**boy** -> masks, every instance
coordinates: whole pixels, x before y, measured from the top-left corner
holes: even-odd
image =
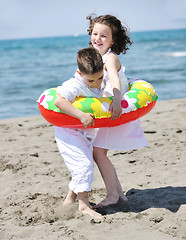
[[[103,77],[103,64],[102,57],[96,49],[90,48],[83,48],[77,54],[77,63],[79,68],[75,74],[75,78],[72,78],[62,84],[62,86],[58,87],[56,92],[59,94],[54,104],[63,112],[80,120],[86,129],[84,130],[80,129],[72,129],[57,127],[55,127],[55,137],[60,152],[68,168],[72,175],[72,179],[69,185],[69,192],[63,204],[65,206],[74,203],[78,195],[79,209],[82,213],[87,214],[94,218],[103,219],[104,217],[100,214],[94,211],[91,207],[88,200],[88,192],[91,191],[91,185],[93,181],[94,174],[93,155],[93,143],[95,136],[95,129],[88,129],[86,128],[94,124],[94,118],[92,113],[85,113],[74,107],[71,103],[75,98],[80,96],[89,97],[99,97],[99,95],[103,89],[102,83]]]

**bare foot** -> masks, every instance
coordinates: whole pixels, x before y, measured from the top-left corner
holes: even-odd
[[[121,199],[126,203],[128,203],[128,199],[124,194],[123,192],[122,196],[120,193],[120,197],[119,195],[120,199]]]
[[[126,196],[124,195],[120,196],[118,198],[114,197],[110,197],[108,196],[102,201],[93,207],[95,209],[96,209],[108,206],[114,204],[114,205],[118,203],[119,199],[122,200],[125,205],[129,204],[128,203],[128,200]]]
[[[90,216],[95,219],[102,219],[102,220],[106,218],[103,216],[99,213],[98,213],[89,207],[87,206],[83,208],[79,208],[79,209],[82,213]]]
[[[119,196],[115,197],[117,196],[107,196],[106,198],[96,205],[95,204],[94,209],[101,208],[112,204],[116,204],[118,202],[119,198]]]
[[[88,200],[88,192],[80,192],[82,193],[78,193],[79,203],[79,210],[84,214],[91,216],[92,218],[99,219],[104,219],[104,215],[103,217],[100,213],[98,213],[92,209],[92,208]]]
[[[63,207],[64,206],[70,205],[74,203],[77,197],[77,195],[73,192],[70,190],[69,191],[66,198],[63,203]]]

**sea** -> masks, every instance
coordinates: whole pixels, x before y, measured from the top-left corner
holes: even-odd
[[[79,36],[70,36],[43,38],[11,40],[0,40],[0,119],[24,117],[40,114],[36,102],[41,93],[46,89],[58,86],[73,76],[77,68],[76,59],[77,50],[88,46],[89,40],[89,35],[81,35]],[[125,67],[127,77],[139,78],[150,82],[158,93],[160,101],[165,100],[181,98],[186,98],[186,29],[179,29],[177,30],[167,30],[139,32],[131,32],[130,37],[133,42],[126,54],[120,54],[119,58]]]

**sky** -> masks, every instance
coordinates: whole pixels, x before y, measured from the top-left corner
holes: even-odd
[[[130,31],[137,31],[156,30],[171,29],[186,28],[186,0],[106,0],[92,0],[94,1],[86,0],[0,0],[0,39],[15,39],[26,38],[45,37],[87,34],[88,22],[85,17],[94,12],[96,15],[113,14],[129,27]]]

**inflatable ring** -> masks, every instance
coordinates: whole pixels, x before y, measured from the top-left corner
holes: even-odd
[[[95,118],[95,125],[89,127],[91,128],[112,127],[120,125],[137,119],[145,115],[152,110],[155,105],[158,98],[157,94],[152,85],[145,81],[140,79],[128,78],[129,90],[123,95],[121,103],[122,109],[122,115],[115,120],[111,120],[111,114],[109,111],[109,107],[112,102],[112,97],[93,98],[87,97],[77,97],[74,102],[71,103],[80,110],[87,113],[93,113]],[[37,101],[40,113],[49,123],[55,126],[70,128],[84,128],[83,124],[81,123],[79,119],[72,117],[61,112],[60,109],[55,106],[54,102],[57,96],[56,92],[56,88],[51,88],[43,92]]]

